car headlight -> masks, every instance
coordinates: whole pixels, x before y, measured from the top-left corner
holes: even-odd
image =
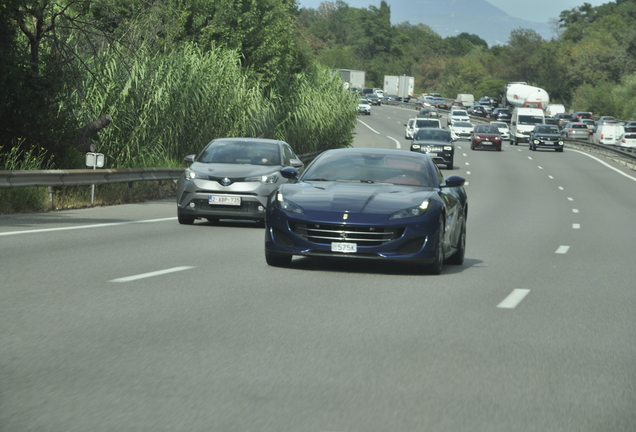
[[[205,175],[196,172],[188,168],[189,169],[186,169],[184,173],[185,175],[185,180],[190,181],[188,180],[201,179],[209,179],[209,177]]]
[[[446,151],[450,151],[454,148],[451,146],[445,146],[442,148]]]
[[[388,219],[400,219],[413,217],[420,216],[426,213],[429,207],[430,200],[426,199],[428,200],[423,201],[420,205],[409,208],[393,213]]]
[[[283,210],[294,213],[299,214],[304,214],[303,208],[292,202],[284,198],[283,193],[278,192],[276,197],[276,201],[277,206]]]
[[[540,144],[540,140],[536,139],[534,141],[535,144]]]
[[[273,174],[264,175],[249,177],[244,180],[247,182],[253,182],[258,181],[264,184],[275,184],[278,180],[279,176],[278,173],[271,173]]]
[[[415,144],[410,147],[413,149],[420,149],[420,145],[417,145]]]
[[[559,141],[558,144],[562,146],[563,144],[564,146],[564,142],[563,141]]]

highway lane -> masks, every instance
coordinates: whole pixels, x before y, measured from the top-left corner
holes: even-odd
[[[249,223],[177,225],[173,201],[18,216],[0,216],[0,431],[233,430],[383,431],[388,430],[476,431],[545,430],[572,431],[632,431],[635,420],[636,397],[633,248],[635,232],[630,228],[636,212],[635,182],[584,155],[567,150],[562,154],[528,151],[527,146],[504,146],[504,152],[472,151],[460,141],[452,173],[468,178],[469,205],[467,257],[464,267],[446,267],[440,277],[420,276],[412,267],[300,258],[288,269],[268,268],[262,252],[263,230]],[[360,116],[355,144],[408,149],[403,125],[414,112],[385,106],[372,108],[373,116]]]

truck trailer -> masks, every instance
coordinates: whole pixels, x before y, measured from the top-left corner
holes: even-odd
[[[366,80],[365,75],[365,71],[344,69],[339,69],[338,71],[347,88],[361,88],[365,87],[365,82]]]

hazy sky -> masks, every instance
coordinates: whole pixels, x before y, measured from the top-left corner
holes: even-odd
[[[571,9],[582,5],[586,2],[594,6],[598,6],[605,3],[609,3],[609,0],[486,0],[491,4],[499,8],[512,17],[521,18],[529,21],[542,22],[546,23],[551,19],[557,19],[561,11]],[[352,7],[367,7],[370,5],[380,5],[380,0],[343,0]],[[323,0],[298,0],[300,7],[317,8]],[[395,0],[387,0],[389,5]]]
[[[575,8],[581,6],[585,3],[589,3],[593,6],[597,6],[611,2],[607,0],[486,0],[491,4],[501,9],[511,16],[524,19],[528,21],[543,22],[547,22],[552,18],[557,19],[561,11]],[[391,0],[388,0],[389,4]]]

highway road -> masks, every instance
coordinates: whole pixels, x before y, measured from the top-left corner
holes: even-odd
[[[346,432],[405,431],[636,431],[636,228],[636,174],[606,160],[571,149],[556,153],[505,144],[502,152],[471,151],[467,142],[458,142],[454,169],[442,172],[466,177],[469,200],[466,261],[462,267],[447,266],[441,276],[424,276],[412,267],[384,263],[295,258],[290,268],[267,267],[263,252],[263,228],[248,222],[177,224],[174,200],[36,214],[0,216],[0,432],[153,431],[285,431]],[[402,125],[416,112],[384,105],[359,118],[354,146],[409,149]]]

